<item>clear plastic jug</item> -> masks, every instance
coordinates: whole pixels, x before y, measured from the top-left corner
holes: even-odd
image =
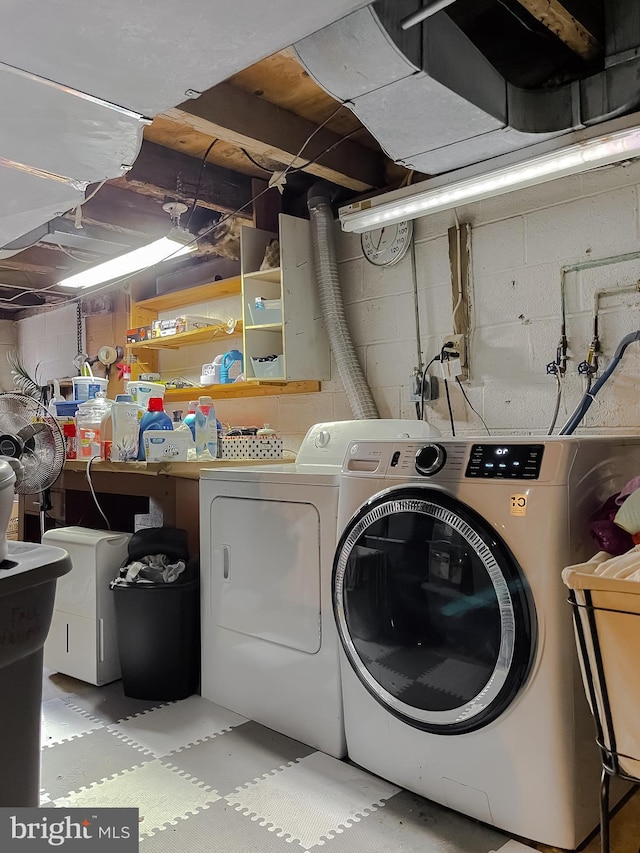
[[[77,458],[87,461],[94,457],[104,458],[104,435],[106,431],[106,419],[110,414],[112,401],[107,399],[104,394],[98,393],[95,397],[79,405],[76,414],[77,438]]]

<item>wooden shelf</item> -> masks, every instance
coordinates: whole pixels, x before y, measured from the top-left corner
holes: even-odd
[[[152,338],[143,342],[126,344],[127,351],[146,350],[175,350],[185,346],[207,343],[215,339],[227,337],[231,338],[242,334],[243,326],[242,320],[238,320],[233,332],[229,332],[227,324],[220,324],[179,334],[156,338]]]
[[[244,273],[244,278],[256,281],[266,281],[274,283],[280,283],[281,279],[281,268],[276,268],[260,271]]]
[[[208,283],[142,300],[136,303],[137,307],[158,311],[164,311],[178,308],[182,308],[186,305],[231,296],[241,295],[241,276],[231,278],[215,282]]]
[[[320,382],[315,380],[303,381],[267,380],[249,380],[244,382],[239,382],[221,385],[193,386],[177,389],[166,388],[164,398],[165,402],[195,399],[202,395],[207,395],[215,399],[227,399],[248,398],[264,396],[275,396],[289,394],[314,393],[320,391]]]

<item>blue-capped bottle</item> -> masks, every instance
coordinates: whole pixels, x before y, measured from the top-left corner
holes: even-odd
[[[216,458],[218,451],[218,425],[213,400],[210,396],[200,396],[196,410],[195,427],[196,457],[199,459]]]
[[[163,410],[163,399],[159,397],[150,397],[148,404],[148,409],[143,415],[140,421],[139,430],[139,440],[138,461],[146,461],[144,441],[144,434],[145,430],[173,430],[173,424],[171,419],[167,413]]]

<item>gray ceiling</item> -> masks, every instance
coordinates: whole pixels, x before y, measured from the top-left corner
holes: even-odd
[[[110,0],[109,4],[79,0],[5,0],[0,31],[0,199],[0,248],[82,200],[86,184],[122,176],[133,162],[141,145],[144,120],[183,101],[190,91],[200,92],[217,84],[235,72],[288,45],[364,5],[363,0],[273,0],[268,2],[215,0]]]

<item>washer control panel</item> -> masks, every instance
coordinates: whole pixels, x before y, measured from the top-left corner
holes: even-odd
[[[415,460],[415,465],[417,472],[424,476],[430,476],[438,472],[444,467],[447,457],[446,451],[442,445],[435,443],[425,445],[416,453]]]
[[[475,444],[471,446],[468,464],[465,473],[465,477],[472,478],[499,479],[539,479],[544,449],[544,444],[493,444]]]

